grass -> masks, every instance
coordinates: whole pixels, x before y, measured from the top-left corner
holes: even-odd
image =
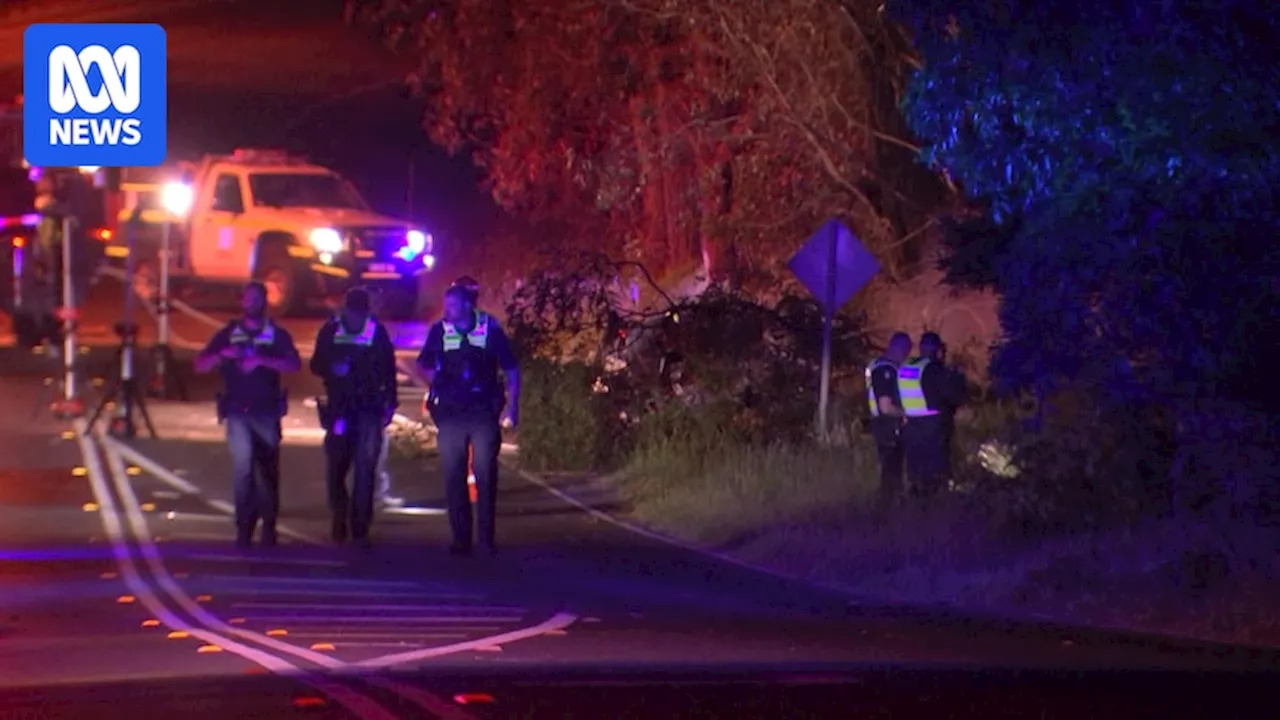
[[[1106,532],[1084,533],[1045,540],[1012,542],[992,535],[989,514],[960,495],[948,495],[926,505],[907,505],[883,513],[872,507],[878,469],[873,447],[863,440],[853,440],[834,447],[748,447],[727,445],[700,447],[685,441],[668,441],[641,449],[616,481],[633,508],[631,520],[700,546],[730,553],[743,560],[841,589],[870,600],[917,605],[943,605],[1010,616],[1032,616],[1070,623],[1159,633],[1215,641],[1280,646],[1280,562],[1274,554],[1276,532],[1224,522],[1211,524],[1203,517],[1174,517]]]
[[[865,481],[872,473],[865,447],[833,447],[811,450],[784,447],[695,447],[690,444],[670,442],[638,450],[623,478],[623,493],[634,506],[634,515],[643,522],[679,531],[681,537],[711,545],[731,544],[790,523],[816,521],[869,507],[876,486]]]

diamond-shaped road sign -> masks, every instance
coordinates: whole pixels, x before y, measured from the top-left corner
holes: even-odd
[[[878,262],[849,229],[833,218],[822,226],[796,253],[787,265],[801,282],[829,312],[836,313],[881,270]]]

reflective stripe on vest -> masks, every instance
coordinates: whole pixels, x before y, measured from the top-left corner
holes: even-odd
[[[274,329],[270,321],[265,321],[262,331],[256,335],[250,335],[238,322],[234,325],[230,337],[230,344],[238,344],[247,342],[251,340],[256,345],[269,345],[274,343]]]
[[[483,349],[487,346],[488,324],[488,315],[477,310],[475,324],[471,331],[465,335],[468,346]],[[443,349],[447,352],[461,349],[464,337],[452,323],[445,321],[442,323],[443,329]]]
[[[897,374],[898,388],[904,413],[907,417],[921,417],[937,415],[938,411],[929,409],[921,381],[924,370],[932,363],[930,359],[924,358],[910,361],[899,368]]]
[[[896,366],[890,361],[880,358],[871,364],[865,371],[865,378],[867,390],[869,409],[872,417],[878,417],[880,413],[878,401],[873,385],[873,375],[876,370],[882,367],[888,366],[896,369]]]
[[[372,318],[367,318],[361,331],[355,334],[348,332],[343,324],[339,320],[337,330],[334,335],[333,340],[335,344],[344,345],[355,345],[367,347],[372,346],[375,336],[376,324]]]

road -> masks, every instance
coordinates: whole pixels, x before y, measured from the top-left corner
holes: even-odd
[[[0,476],[0,543],[6,591],[0,597],[0,686],[43,686],[128,679],[241,678],[247,673],[315,673],[266,690],[249,704],[260,710],[311,692],[331,704],[335,716],[380,717],[366,706],[372,698],[395,716],[446,716],[457,708],[412,671],[442,671],[655,668],[693,673],[709,667],[791,669],[894,663],[950,663],[1029,667],[1275,667],[1273,655],[863,605],[841,596],[741,568],[607,524],[554,496],[540,483],[508,470],[500,497],[500,557],[457,559],[445,553],[447,533],[435,467],[428,461],[395,460],[397,491],[417,501],[420,514],[380,514],[372,552],[328,545],[322,463],[313,420],[301,409],[292,414],[284,452],[283,544],[274,550],[233,551],[225,452],[209,404],[152,403],[162,437],[128,440],[80,436],[52,419],[29,417],[41,385],[30,377],[0,378],[7,399]],[[362,671],[397,669],[394,681]],[[207,399],[209,383],[198,383],[193,392]],[[611,511],[610,498],[598,498],[601,511]]]

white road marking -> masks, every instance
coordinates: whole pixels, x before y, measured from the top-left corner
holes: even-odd
[[[542,635],[552,631],[565,629],[577,620],[577,616],[569,613],[558,613],[551,618],[536,626],[466,642],[390,655],[359,662],[356,666],[367,668],[375,667],[383,668],[440,656],[475,650],[482,647],[499,646]]]
[[[234,517],[234,507],[226,501],[215,499],[206,499],[199,488],[125,443],[109,436],[100,434],[99,438],[107,449],[118,454],[147,473],[181,493],[195,496],[203,500],[211,507]],[[323,544],[311,536],[296,531],[286,525],[281,524],[277,526],[280,534],[315,545]]]
[[[124,468],[124,457],[162,481],[176,488],[191,487],[202,497],[198,489],[169,470],[125,444],[99,433],[99,439],[112,453],[113,466],[119,464],[119,473],[113,472],[119,492],[132,503],[127,507],[132,523],[134,514],[141,529],[134,525],[140,543],[148,544],[156,557],[153,572],[169,594],[193,617],[207,627],[231,635],[253,639],[261,645],[310,660],[320,666],[335,670],[374,667],[390,667],[427,658],[437,657],[524,640],[566,628],[578,620],[578,615],[562,612],[537,625],[468,641],[365,660],[356,666],[338,662],[327,656],[270,638],[262,634],[233,627],[214,617],[184,594],[160,561],[154,543],[150,538],[146,520],[138,508],[138,502]],[[433,712],[456,709],[431,695],[379,678],[366,681],[391,689],[399,695]],[[313,545],[324,545],[320,541],[280,525],[278,531]],[[464,618],[472,623],[479,619],[493,621],[498,618]],[[294,621],[307,619],[294,617]]]
[[[174,511],[164,512],[163,519],[170,521],[207,522],[228,523],[230,519],[224,514],[212,514],[186,513]]]
[[[270,654],[237,642],[223,635],[191,625],[169,610],[141,577],[128,547],[117,507],[107,485],[101,460],[91,438],[86,437],[85,424],[78,420],[73,425],[92,490],[100,509],[99,514],[126,586],[170,630],[185,632],[210,644],[215,645],[258,664],[275,674],[296,675],[302,673],[299,667]],[[339,685],[318,680],[303,680],[331,697],[359,717],[368,720],[395,720],[395,716],[376,703]],[[153,556],[156,548],[148,535],[136,537],[144,555],[149,548]],[[121,479],[128,485],[127,475],[115,478],[118,486]],[[134,512],[141,517],[134,495]],[[129,496],[122,496],[122,500],[129,502]],[[145,528],[145,518],[139,518]]]
[[[386,507],[381,510],[382,514],[395,515],[418,516],[432,516],[447,515],[447,509],[425,506],[402,506],[400,507]]]

